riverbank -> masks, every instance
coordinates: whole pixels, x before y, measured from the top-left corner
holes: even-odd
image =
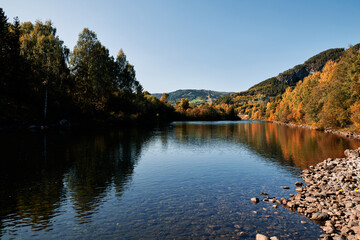
[[[278,199],[272,197],[270,201],[296,212],[319,224],[324,232],[319,239],[350,239],[360,239],[360,185],[357,184],[360,182],[360,148],[353,150],[348,149],[344,151],[345,158],[329,158],[321,162],[302,171],[300,176],[306,184],[299,182],[295,183],[297,195],[290,194],[288,199],[284,198]],[[297,127],[315,130],[338,135],[347,138],[360,139],[360,134],[355,132],[331,130],[332,129],[321,129],[306,125],[300,125],[289,123],[266,121],[291,127]]]
[[[288,199],[282,198],[280,199],[272,198],[272,201],[282,205],[290,210],[305,216],[312,221],[320,224],[324,232],[319,239],[350,239],[348,240],[360,239],[360,187],[358,183],[360,180],[360,148],[353,150],[345,150],[345,158],[330,158],[323,161],[302,171],[301,177],[306,184],[305,186],[300,182],[295,183],[297,194],[293,195]]]

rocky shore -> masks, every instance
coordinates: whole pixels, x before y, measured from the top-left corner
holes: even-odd
[[[273,198],[263,199],[277,204],[282,205],[290,210],[306,216],[311,220],[320,224],[324,232],[319,239],[335,239],[333,240],[347,239],[351,240],[360,238],[360,148],[355,150],[345,150],[345,158],[328,159],[314,166],[310,166],[309,169],[303,170],[301,176],[306,184],[305,186],[300,182],[295,183],[297,194],[293,195],[288,199],[283,198],[279,199]]]

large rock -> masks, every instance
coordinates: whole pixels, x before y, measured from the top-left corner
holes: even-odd
[[[317,213],[313,213],[311,218],[316,221],[324,221],[329,219],[329,217],[328,213],[324,212],[315,212]]]

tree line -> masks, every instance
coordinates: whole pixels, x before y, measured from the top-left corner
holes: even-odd
[[[309,125],[319,128],[336,129],[344,129],[352,131],[360,131],[360,45],[356,45],[346,50],[344,54],[337,60],[329,60],[321,71],[318,71],[306,77],[297,83],[295,87],[288,87],[282,95],[252,104],[248,104],[242,109],[242,113],[247,115],[253,119],[259,119]]]
[[[77,43],[72,51],[64,45],[51,21],[41,22],[42,21],[20,23],[19,19],[15,18],[13,22],[9,23],[4,11],[0,7],[0,113],[0,125],[43,124],[51,123],[64,119],[74,122],[109,122],[152,121],[172,119],[175,115],[175,110],[170,104],[165,104],[145,91],[137,79],[134,66],[128,61],[124,51],[120,49],[116,58],[110,56],[109,51],[98,39],[96,33],[86,28],[80,33]]]
[[[17,17],[11,24],[2,8],[0,8],[0,113],[0,125],[40,125],[58,122],[61,118],[77,124],[92,123],[110,123],[149,122],[181,120],[219,120],[228,118],[229,113],[234,114],[224,106],[220,107],[207,104],[198,107],[188,104],[187,99],[183,99],[174,107],[165,99],[158,99],[145,91],[136,77],[135,67],[128,61],[124,51],[120,49],[116,58],[110,55],[108,50],[98,39],[96,33],[85,27],[81,33],[75,46],[72,51],[64,45],[51,21],[41,22],[42,21],[20,23]]]

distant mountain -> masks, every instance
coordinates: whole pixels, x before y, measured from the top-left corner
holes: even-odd
[[[206,90],[202,89],[201,90],[189,89],[185,89],[183,90],[177,90],[173,92],[169,92],[169,96],[168,101],[173,104],[174,104],[179,101],[183,98],[187,98],[191,104],[201,105],[203,103],[211,103],[215,101],[215,100],[227,95],[231,94],[231,92],[219,92],[210,90]],[[164,94],[162,93],[153,93],[152,95],[158,98],[159,98]]]
[[[290,86],[295,86],[297,82],[301,80],[305,77],[318,71],[321,71],[327,61],[332,60],[337,61],[344,54],[345,50],[344,48],[337,48],[333,49],[329,49],[318,54],[310,58],[302,64],[297,65],[294,67],[279,74],[278,76],[267,79],[257,84],[245,91],[231,94],[231,95],[222,97],[215,102],[219,103],[223,103],[232,104],[237,106],[241,106],[248,105],[248,102],[252,104],[257,101],[267,99],[270,97],[275,97],[280,95],[285,92],[286,88]]]

